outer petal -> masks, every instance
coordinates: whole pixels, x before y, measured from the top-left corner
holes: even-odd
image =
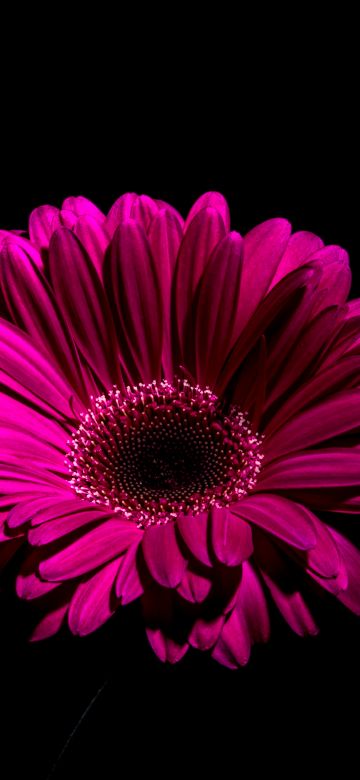
[[[197,199],[190,210],[186,220],[184,229],[187,229],[192,221],[201,210],[207,208],[211,208],[218,212],[222,219],[226,230],[230,230],[230,214],[228,205],[225,199],[221,193],[211,191],[204,194]]]
[[[226,508],[217,508],[213,507],[211,511],[211,519],[212,545],[216,556],[220,562],[228,566],[238,566],[252,554],[253,548],[251,527],[246,522]]]
[[[133,543],[125,554],[121,557],[120,565],[115,585],[115,593],[118,598],[121,598],[122,605],[127,604],[141,596],[144,591],[143,584],[140,576],[138,556],[139,550],[140,540]]]
[[[353,448],[343,448],[339,447],[323,449],[318,451],[306,451],[280,459],[263,468],[256,486],[256,491],[279,491],[293,494],[297,491],[339,488],[343,489],[357,487],[360,482],[360,450]]]
[[[92,577],[78,586],[72,598],[69,609],[68,618],[69,627],[72,633],[82,636],[86,635],[94,631],[109,619],[115,610],[116,602],[111,599],[113,591],[115,579],[119,568],[119,561],[116,559],[104,567]]]
[[[193,556],[202,563],[207,566],[212,566],[209,549],[209,532],[210,530],[208,513],[204,512],[194,516],[180,516],[177,521],[177,526],[182,537]]]
[[[141,534],[133,522],[114,519],[107,521],[46,560],[42,561],[39,566],[40,575],[45,579],[52,581],[69,579],[82,575],[115,558],[125,551]]]

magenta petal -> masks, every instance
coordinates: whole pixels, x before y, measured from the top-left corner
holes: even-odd
[[[109,243],[109,238],[104,226],[90,216],[81,216],[77,221],[74,227],[74,233],[80,241],[101,279],[102,277],[102,270],[105,253]]]
[[[243,242],[240,234],[233,231],[224,237],[214,249],[203,275],[197,304],[195,337],[196,341],[196,375],[200,384],[213,386],[225,360],[240,332],[238,325],[242,310],[239,304],[239,298],[243,258]]]
[[[45,639],[57,633],[63,625],[68,609],[68,604],[58,606],[48,613],[42,618],[33,631],[30,637],[30,641],[36,641]]]
[[[97,522],[101,522],[110,517],[105,512],[94,509],[88,509],[85,511],[81,511],[77,513],[72,513],[41,524],[34,528],[29,530],[28,535],[28,540],[31,545],[36,546],[42,546],[61,538],[86,525]]]
[[[195,216],[203,209],[211,208],[217,211],[221,217],[227,232],[230,228],[230,214],[228,205],[224,197],[220,193],[211,191],[202,195],[193,205],[187,217],[184,228],[186,231]]]
[[[238,324],[239,329],[245,325],[262,299],[268,291],[273,277],[288,243],[291,232],[291,226],[285,219],[271,219],[255,227],[244,237],[243,252],[243,264],[239,304],[241,315]]]
[[[61,209],[67,211],[72,211],[77,217],[88,216],[100,223],[104,221],[105,217],[98,207],[85,197],[81,196],[69,197],[64,200]]]
[[[360,484],[360,450],[339,447],[324,449],[320,451],[307,451],[288,456],[264,467],[259,477],[257,489],[263,491],[295,491],[320,489],[356,487]]]
[[[180,248],[174,274],[174,322],[176,342],[181,355],[186,355],[187,330],[190,330],[190,338],[193,342],[193,332],[191,326],[189,329],[189,317],[194,300],[195,293],[207,263],[214,248],[225,235],[225,227],[219,212],[212,208],[203,208],[196,215],[187,228]]]
[[[104,282],[114,317],[121,354],[128,372],[135,382],[140,378],[144,383],[159,379],[161,374],[161,359],[163,335],[162,327],[163,323],[161,292],[157,268],[151,255],[149,245],[143,230],[133,219],[120,224],[113,238],[104,265]]]
[[[27,401],[56,418],[73,418],[74,414],[72,404],[76,397],[75,392],[57,370],[50,359],[43,352],[38,350],[28,336],[15,326],[0,319],[0,381],[10,390],[14,390]]]
[[[347,573],[348,581],[347,587],[336,596],[345,606],[356,614],[360,616],[360,552],[354,545],[335,529],[328,527],[328,529],[334,539],[345,567]]]
[[[42,205],[31,212],[29,219],[29,233],[31,242],[40,250],[43,250],[48,248],[53,229],[54,218],[59,215],[59,209],[53,206],[47,205]]]
[[[316,545],[316,536],[312,521],[312,513],[302,506],[279,496],[259,493],[245,498],[237,504],[232,505],[231,509],[232,513],[236,514],[266,531],[278,537],[291,546],[304,550],[312,548]]]
[[[110,618],[115,610],[115,605],[111,600],[114,583],[119,567],[119,561],[116,559],[102,568],[102,569],[85,582],[81,583],[77,587],[70,604],[68,616],[68,622],[70,630],[73,634],[84,636],[94,631]]]
[[[211,566],[213,565],[209,555],[209,517],[207,511],[194,516],[180,516],[177,521],[177,526],[181,535],[190,551],[195,558],[206,566]]]
[[[213,507],[211,511],[211,519],[212,545],[216,556],[220,562],[228,566],[236,566],[240,564],[252,554],[253,550],[252,535],[251,528],[248,523],[234,514],[227,507],[219,508]]]
[[[332,438],[353,430],[359,429],[360,425],[359,415],[360,399],[360,389],[354,389],[339,393],[314,405],[309,409],[302,412],[294,417],[272,436],[266,438],[264,442],[264,451],[267,461],[275,459],[286,454],[311,447]]]
[[[136,541],[131,545],[126,553],[121,558],[119,569],[115,584],[115,593],[118,598],[121,598],[122,605],[127,604],[138,598],[143,594],[144,590],[142,582],[140,578],[137,559],[140,541]]]
[[[154,629],[148,627],[146,630],[147,637],[152,648],[155,653],[162,662],[167,662],[171,664],[177,663],[183,658],[189,647],[188,643],[186,642],[180,644],[173,639],[169,637],[159,628]]]
[[[136,193],[126,193],[119,197],[112,206],[107,216],[105,224],[107,231],[111,237],[120,223],[131,219],[132,206],[138,197]]]
[[[16,593],[20,598],[29,600],[38,598],[61,586],[60,583],[48,582],[41,580],[37,572],[38,565],[42,555],[37,550],[30,553],[25,560],[21,567],[18,575],[16,579]]]
[[[285,620],[293,631],[301,636],[318,634],[318,628],[302,595],[299,591],[297,582],[292,565],[278,549],[274,546],[270,540],[263,536],[257,540],[256,549],[256,560],[264,580],[274,602]]]
[[[195,621],[193,626],[189,635],[189,644],[193,647],[203,651],[209,650],[212,646],[213,647],[218,639],[224,623],[224,616],[220,615],[208,621],[203,618],[199,618]]]
[[[189,568],[187,568],[177,589],[178,594],[187,601],[191,603],[201,603],[206,599],[210,592],[212,585],[212,580],[209,578]]]
[[[179,546],[176,536],[176,531],[174,522],[163,525],[146,528],[143,538],[142,545],[145,561],[152,576],[160,585],[170,588],[175,588],[180,582],[183,576],[187,563],[186,559],[181,552]]]
[[[279,282],[281,278],[302,265],[316,252],[323,248],[323,241],[313,233],[305,231],[299,231],[290,236],[289,242],[281,259],[270,286],[270,289]]]
[[[125,551],[135,539],[141,536],[141,532],[133,522],[113,519],[105,522],[100,526],[87,533],[81,538],[77,540],[46,560],[42,561],[39,566],[40,575],[45,579],[52,581],[69,579],[82,575],[115,558]]]
[[[59,305],[79,350],[104,385],[110,387],[119,380],[119,372],[117,368],[117,353],[114,329],[104,291],[91,261],[76,236],[69,229],[59,229],[53,234],[49,249],[49,265],[51,278]]]

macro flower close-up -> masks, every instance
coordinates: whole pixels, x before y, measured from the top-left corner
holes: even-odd
[[[148,640],[159,660],[175,663],[190,649],[205,651],[222,664],[234,669],[248,662],[253,644],[270,641],[272,609],[276,609],[292,631],[301,636],[316,635],[321,627],[312,606],[332,598],[354,613],[360,614],[360,553],[342,530],[342,518],[360,512],[360,299],[348,300],[352,276],[347,251],[306,231],[293,232],[286,218],[269,219],[243,235],[231,229],[229,209],[221,193],[208,192],[195,202],[185,220],[169,203],[130,193],[120,196],[106,215],[84,197],[68,197],[59,208],[44,204],[31,213],[27,230],[0,230],[0,562],[5,580],[10,567],[15,574],[6,587],[14,587],[19,598],[37,604],[39,618],[29,638],[40,641],[65,630],[84,637],[99,628],[118,610],[138,599]]]

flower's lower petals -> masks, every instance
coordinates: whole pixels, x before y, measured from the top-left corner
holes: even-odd
[[[346,588],[338,594],[338,598],[345,606],[356,614],[360,616],[360,553],[358,549],[341,534],[334,529],[329,527],[328,529],[335,541],[345,568],[347,573],[348,582]]]
[[[177,589],[177,592],[182,598],[191,603],[201,603],[206,599],[210,592],[212,587],[212,578],[206,576],[204,572],[201,573],[190,568],[187,568]]]
[[[70,579],[82,575],[115,558],[124,552],[141,534],[134,524],[123,520],[114,520],[106,521],[97,528],[89,532],[62,550],[41,563],[39,567],[40,575],[45,579],[53,581]]]
[[[203,651],[211,649],[217,641],[223,626],[225,618],[221,615],[209,620],[202,618],[196,619],[189,635],[189,644],[193,647]]]
[[[160,629],[147,628],[146,631],[147,637],[153,650],[161,662],[167,662],[171,664],[175,664],[181,660],[187,651],[189,646],[188,642],[180,643],[169,637]]]
[[[245,560],[251,556],[253,550],[252,535],[251,528],[248,523],[232,513],[229,508],[219,508],[213,507],[211,513],[212,545],[216,556],[220,562],[228,566],[236,566],[241,564]]]
[[[145,561],[151,574],[160,585],[171,588],[174,588],[181,582],[187,563],[186,559],[180,550],[175,527],[173,523],[151,527],[146,530],[143,538],[142,545]]]
[[[109,619],[114,612],[116,607],[116,600],[111,598],[114,594],[114,583],[119,567],[119,561],[115,560],[105,566],[91,578],[78,586],[72,598],[69,609],[68,618],[69,627],[72,633],[82,636],[89,634],[98,628]]]
[[[123,605],[128,604],[142,595],[144,591],[143,580],[141,576],[139,556],[139,548],[141,543],[140,540],[133,543],[122,557],[120,561],[119,570],[116,578],[115,587],[115,595],[120,599]]]
[[[302,506],[286,499],[275,495],[257,493],[233,506],[231,511],[237,515],[279,538],[293,547],[305,550],[315,547],[316,543],[316,535],[312,521],[312,514]]]
[[[30,637],[30,641],[39,641],[50,637],[59,632],[60,628],[63,626],[68,611],[69,603],[59,606],[50,611],[42,618],[33,631]]]

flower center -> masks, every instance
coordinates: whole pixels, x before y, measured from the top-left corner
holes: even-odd
[[[195,514],[204,511],[212,505],[225,506],[237,501],[254,487],[262,460],[260,437],[252,432],[245,415],[234,405],[225,414],[223,404],[208,388],[193,387],[186,380],[178,379],[172,385],[166,381],[128,388],[124,393],[115,387],[107,394],[95,399],[69,443],[70,448],[66,458],[71,474],[70,482],[77,494],[91,502],[119,511],[142,528],[175,520],[179,514]]]

